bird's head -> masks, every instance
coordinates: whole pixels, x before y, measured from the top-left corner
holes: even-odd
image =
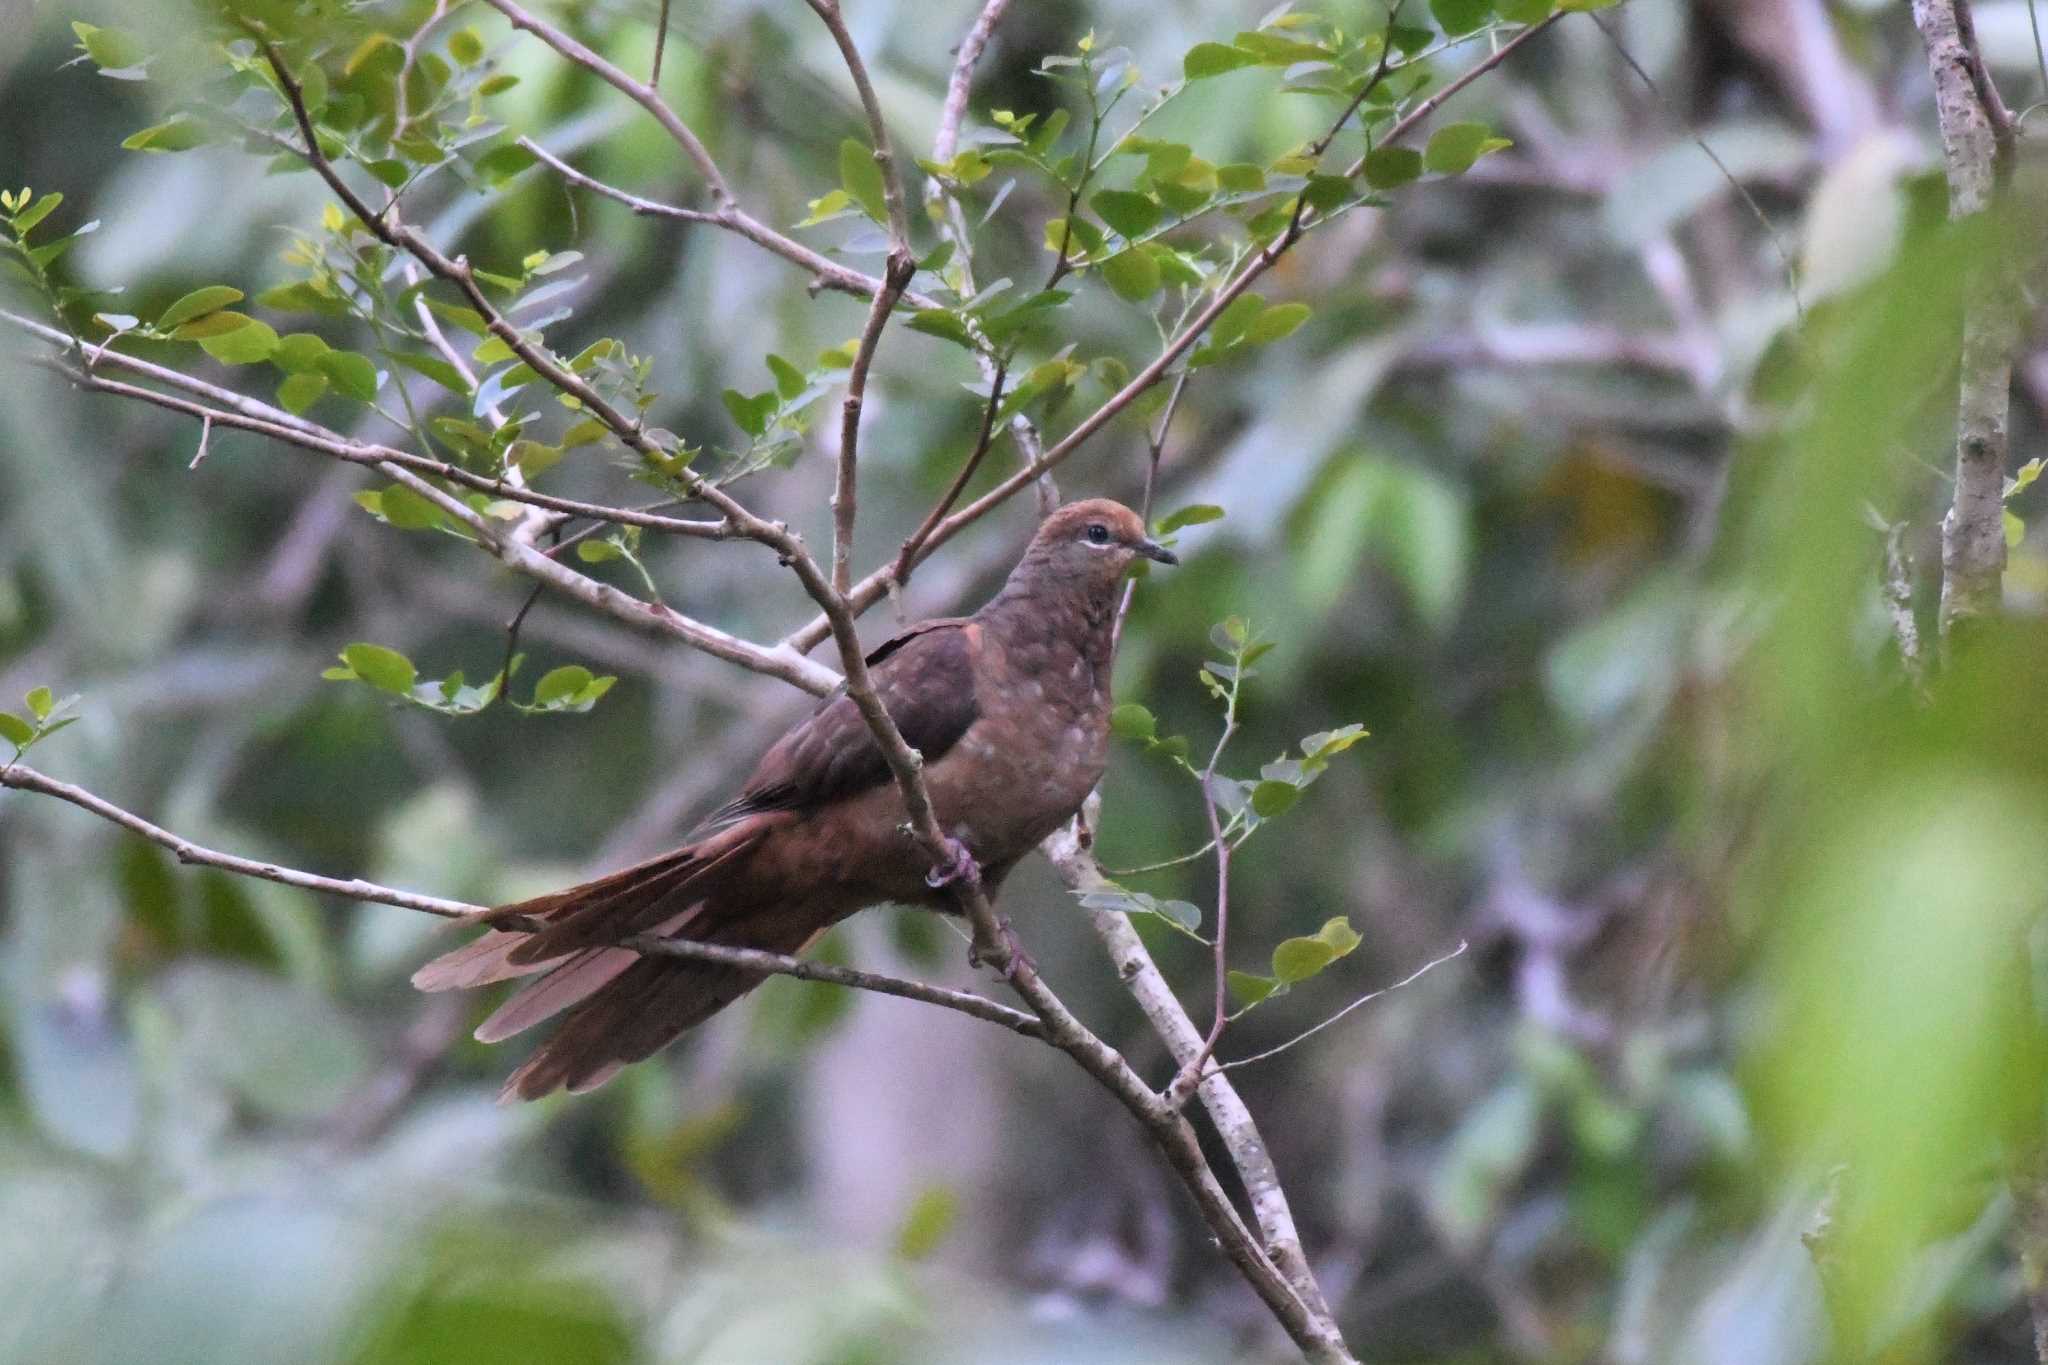
[[[1135,559],[1141,557],[1170,565],[1179,562],[1173,552],[1147,537],[1143,518],[1126,506],[1109,499],[1091,499],[1063,505],[1042,522],[1019,568],[1070,582],[1114,583]]]

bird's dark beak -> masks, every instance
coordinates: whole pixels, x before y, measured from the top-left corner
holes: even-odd
[[[1148,539],[1139,542],[1133,548],[1138,555],[1170,566],[1179,564],[1179,558],[1173,551],[1154,541]]]

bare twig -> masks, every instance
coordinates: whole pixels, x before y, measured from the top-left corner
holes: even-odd
[[[858,441],[868,377],[884,326],[916,268],[906,252],[890,254],[883,280],[878,286],[850,368],[847,391],[842,404],[841,438],[831,505],[834,516],[832,587],[843,596],[850,584],[850,565],[857,510]]]
[[[2012,355],[2016,339],[2010,301],[2001,298],[2003,273],[1995,256],[1975,268],[1968,290],[1962,340],[1953,503],[1943,522],[1943,575],[1939,627],[1944,642],[1960,619],[1993,615],[2001,604],[2006,551],[2003,529],[2003,480],[2007,457]],[[1990,209],[2001,177],[2011,122],[1984,72],[1965,0],[1913,0],[1912,13],[1928,54],[1950,192],[1950,217],[1958,221],[1975,217]]]
[[[1884,536],[1882,591],[1899,654],[1902,669],[1915,696],[1924,699],[1926,695],[1926,665],[1913,598],[1913,572],[1912,557],[1904,542],[1910,527],[1908,523],[1901,522],[1885,525]]]
[[[891,573],[898,587],[907,581],[911,569],[936,527],[953,507],[992,446],[995,428],[995,419],[1002,402],[1007,371],[1006,363],[997,362],[991,375],[991,384],[975,444],[938,501],[917,528],[902,542]]]
[[[514,28],[532,34],[569,61],[594,73],[636,102],[658,122],[695,165],[715,205],[723,209],[735,204],[734,196],[704,144],[663,99],[653,82],[641,82],[562,30],[530,14],[511,0],[486,0],[506,17]]]
[[[748,215],[735,209],[715,212],[682,207],[638,196],[578,170],[531,138],[522,136],[517,142],[568,182],[623,204],[639,214],[716,227],[736,233],[811,274],[819,287],[870,299],[881,286],[883,280],[845,266],[784,235],[769,229]],[[906,289],[903,300],[922,310],[942,306],[928,295]]]
[[[337,879],[235,855],[198,845],[88,791],[18,763],[0,768],[0,786],[54,797],[126,829],[171,852],[183,864],[207,867],[352,901],[390,905],[453,920],[468,920],[487,912],[487,907],[392,888],[359,879]],[[770,952],[640,935],[618,945],[652,956],[667,956],[714,962],[768,975],[782,975],[910,999],[963,1013],[1028,1037],[1043,1037],[1042,1025],[1025,1013],[972,993]]]
[[[1279,1273],[1313,1318],[1336,1329],[1304,1250],[1288,1199],[1263,1138],[1248,1107],[1220,1068],[1209,1067],[1196,1090],[1239,1174],[1259,1229],[1260,1243]],[[1089,921],[1124,983],[1178,1064],[1184,1064],[1202,1049],[1203,1039],[1126,916],[1111,910],[1089,910]],[[1101,884],[1103,877],[1093,855],[1090,829],[1099,807],[1099,796],[1092,796],[1077,820],[1048,839],[1041,847],[1070,891],[1084,891]]]
[[[902,180],[880,105],[862,57],[843,18],[839,0],[807,0],[808,5],[827,27],[840,52],[856,90],[869,127],[874,158],[882,174],[888,230],[894,254],[908,255],[910,244],[909,226]]]
[[[1280,1044],[1245,1057],[1219,1063],[1221,1069],[1228,1070],[1261,1062],[1285,1052],[1341,1020],[1360,1007],[1408,985],[1438,967],[1464,954],[1469,944],[1462,939],[1455,948],[1425,963],[1401,980],[1362,995],[1328,1017],[1309,1027]]]
[[[958,533],[1060,464],[1163,377],[1201,337],[1220,314],[1281,259],[1320,220],[1298,216],[1285,232],[1251,256],[1243,267],[1169,340],[1158,355],[1062,438],[975,501],[939,521],[904,567],[912,567]],[[1562,17],[1555,14],[1525,29],[1404,115],[1382,138],[1382,146],[1398,139],[1475,79],[1495,67]],[[865,610],[901,581],[897,573],[899,560],[876,570],[855,584],[847,595],[851,609]],[[824,639],[829,629],[821,616],[785,637],[784,645],[806,652]],[[1363,167],[1355,164],[1347,174],[1355,177]]]
[[[191,400],[73,369],[53,359],[44,363],[87,390],[151,404],[220,426],[249,431],[372,469],[428,499],[447,515],[469,527],[483,547],[509,566],[627,625],[673,638],[715,656],[822,696],[838,684],[834,671],[787,649],[757,645],[660,605],[644,602],[555,562],[426,479],[450,477],[450,466],[386,447],[364,446],[333,434],[298,430],[261,411],[264,405],[242,399],[255,413],[225,407],[211,408]],[[623,524],[641,524],[654,514],[548,498],[545,503],[565,512]],[[528,494],[520,500],[538,501],[539,495]]]

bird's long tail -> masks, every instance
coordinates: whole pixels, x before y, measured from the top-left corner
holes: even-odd
[[[421,991],[466,989],[525,976],[537,976],[484,1021],[474,1036],[494,1044],[569,1010],[568,1019],[508,1079],[500,1100],[534,1099],[561,1087],[580,1093],[602,1084],[631,1062],[641,1060],[759,984],[761,976],[716,964],[646,955],[613,945],[640,933],[781,951],[798,952],[826,926],[788,906],[761,913],[739,913],[719,900],[766,829],[741,825],[618,873],[552,894],[497,908],[480,921],[491,925],[514,921],[537,927],[497,928],[423,966],[411,979]]]

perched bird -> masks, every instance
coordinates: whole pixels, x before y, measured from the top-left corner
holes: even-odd
[[[532,933],[498,928],[419,969],[412,982],[425,991],[475,987],[518,977],[537,976],[476,1029],[478,1040],[495,1043],[567,1010],[564,1022],[507,1080],[501,1099],[534,1099],[558,1089],[586,1092],[648,1056],[760,983],[760,975],[717,964],[641,954],[614,945],[640,933],[795,954],[853,912],[885,901],[947,909],[946,878],[909,835],[902,796],[863,718],[842,689],[770,747],[737,797],[707,817],[687,845],[596,881],[493,910],[484,922],[519,916],[542,926]],[[1173,565],[1176,556],[1147,537],[1141,517],[1115,501],[1089,500],[1063,506],[1046,519],[999,592],[973,616],[918,623],[866,658],[877,694],[907,742],[921,753],[932,804],[947,836],[975,861],[990,892],[1025,854],[1074,815],[1102,775],[1107,757],[1114,627],[1124,572],[1137,556]]]

